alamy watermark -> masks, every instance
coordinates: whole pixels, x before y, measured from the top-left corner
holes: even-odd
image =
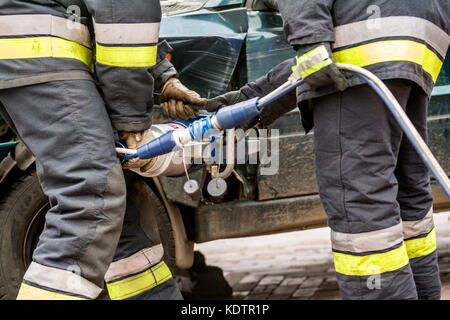
[[[183,152],[176,152],[173,160],[174,164],[204,164],[208,165],[219,164],[250,164],[259,165],[259,175],[274,175],[278,173],[280,161],[279,146],[280,141],[279,129],[258,129],[249,129],[245,131],[239,128],[227,130],[222,134],[219,130],[210,130],[205,133],[202,140],[188,144],[183,148]]]

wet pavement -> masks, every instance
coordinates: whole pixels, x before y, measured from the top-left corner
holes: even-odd
[[[207,265],[217,266],[223,269],[225,277],[233,289],[232,299],[241,300],[296,300],[300,299],[323,300],[341,300],[338,290],[331,251],[330,234],[329,228],[316,229],[264,236],[234,239],[219,240],[196,245],[195,249],[202,252],[205,256]],[[442,285],[442,300],[450,300],[450,212],[435,214],[435,220],[439,261]]]

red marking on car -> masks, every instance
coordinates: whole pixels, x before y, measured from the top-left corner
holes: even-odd
[[[172,124],[168,124],[168,126],[169,126],[176,130],[177,129],[179,129],[179,126]]]

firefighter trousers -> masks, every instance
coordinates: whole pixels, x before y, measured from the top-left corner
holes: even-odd
[[[311,101],[314,123],[314,145],[316,172],[320,197],[328,217],[335,265],[341,296],[346,299],[440,299],[441,286],[436,251],[436,242],[432,211],[432,197],[429,173],[411,144],[383,102],[367,84],[349,88],[345,91],[318,98]],[[385,82],[426,142],[427,136],[427,115],[429,98],[422,89],[410,81],[393,79]]]
[[[182,299],[181,295],[168,267],[162,260],[163,247],[149,239],[139,224],[139,213],[127,195],[124,174],[115,152],[114,134],[107,110],[94,82],[86,80],[57,81],[10,89],[0,90],[2,113],[13,129],[35,156],[37,173],[44,193],[48,196],[51,207],[46,215],[45,226],[33,255],[32,262],[26,272],[17,299],[96,299],[103,289],[105,281],[111,299]]]

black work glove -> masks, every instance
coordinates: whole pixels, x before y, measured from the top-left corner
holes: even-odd
[[[242,101],[251,99],[245,95],[242,91],[238,90],[236,91],[232,91],[216,97],[211,99],[206,103],[205,108],[208,112],[216,112],[223,107],[235,104]],[[249,120],[238,126],[245,130],[252,128],[256,126],[261,129],[259,122],[259,116]]]
[[[330,85],[334,85],[338,90],[343,91],[349,86],[345,77],[338,68],[334,62],[331,49],[331,44],[328,42],[323,42],[314,44],[296,47],[297,53],[297,65],[293,70],[301,73],[301,76],[310,87],[313,90]]]

